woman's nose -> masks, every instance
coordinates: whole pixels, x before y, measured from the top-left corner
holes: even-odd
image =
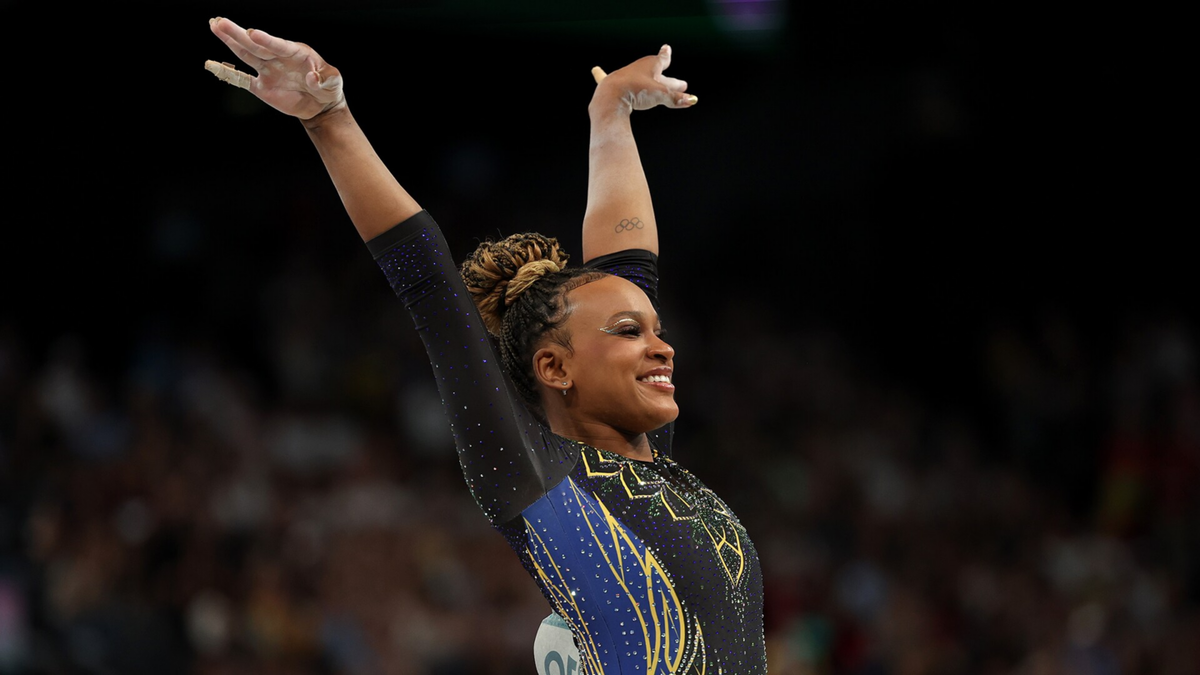
[[[674,349],[664,340],[658,336],[654,336],[650,346],[650,352],[651,356],[658,357],[668,360],[672,359],[675,353]]]

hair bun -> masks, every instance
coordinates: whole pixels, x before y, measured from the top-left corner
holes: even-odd
[[[506,285],[504,303],[506,307],[510,305],[534,282],[549,273],[561,271],[563,269],[555,260],[547,259],[541,259],[526,263],[519,269],[517,273]]]
[[[465,259],[460,270],[463,281],[480,311],[484,324],[490,332],[497,335],[501,334],[504,311],[512,304],[535,282],[548,274],[560,271],[566,267],[569,256],[559,245],[557,239],[534,233],[513,234],[498,242],[484,241]]]

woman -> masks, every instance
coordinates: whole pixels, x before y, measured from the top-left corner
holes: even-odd
[[[322,158],[356,228],[415,322],[432,364],[467,483],[477,503],[514,549],[558,616],[568,625],[579,653],[580,673],[766,673],[761,576],[757,554],[740,522],[721,500],[671,458],[671,428],[678,413],[672,380],[674,351],[663,339],[657,304],[657,233],[649,192],[629,123],[632,110],[695,105],[683,81],[661,75],[671,60],[668,46],[600,80],[588,109],[591,119],[588,198],[583,230],[584,266],[571,269],[557,241],[531,232],[481,244],[458,269],[435,222],[394,178],[373,150],[346,105],[340,74],[308,46],[242,28],[227,19],[213,19],[210,28],[258,77],[210,61],[209,70],[302,122]]]

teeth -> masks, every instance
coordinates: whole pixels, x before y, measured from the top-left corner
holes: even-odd
[[[654,383],[652,382],[670,383],[670,377],[665,375],[652,375],[640,379],[640,381]]]

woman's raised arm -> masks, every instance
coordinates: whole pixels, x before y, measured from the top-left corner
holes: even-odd
[[[233,52],[238,58],[257,72],[257,76],[247,75],[228,64],[208,61],[205,67],[220,79],[245,89],[275,109],[301,120],[323,161],[351,220],[365,242],[422,210],[420,206],[397,181],[378,156],[349,111],[343,91],[343,80],[338,70],[327,63],[307,44],[274,37],[260,30],[244,29],[226,18],[210,19],[210,28]]]
[[[698,98],[686,93],[687,82],[662,75],[671,62],[671,48],[665,44],[657,55],[644,57],[606,76],[602,73],[589,107],[591,126],[587,204],[583,226],[583,257],[585,262],[606,254],[628,249],[644,249],[658,254],[657,228],[648,185],[630,124],[631,112],[660,106],[679,108],[694,106]]]

